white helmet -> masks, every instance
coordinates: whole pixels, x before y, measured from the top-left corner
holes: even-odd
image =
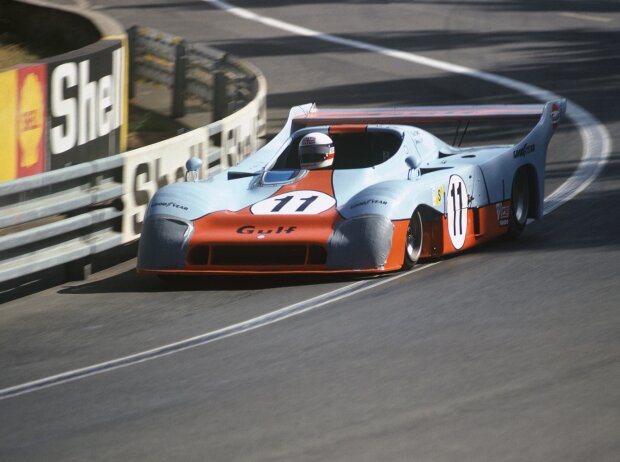
[[[306,135],[302,138],[299,147],[300,168],[305,169],[315,169],[331,167],[333,163],[335,155],[334,145],[332,139],[324,133],[315,132]]]

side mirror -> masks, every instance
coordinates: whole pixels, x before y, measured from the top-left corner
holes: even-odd
[[[200,176],[199,172],[203,164],[202,160],[196,157],[191,157],[186,163],[186,169],[185,180],[186,182],[193,181],[198,181]]]
[[[417,168],[419,164],[419,159],[417,159],[413,156],[407,156],[405,160],[406,163],[409,168],[408,177],[408,179],[411,179],[411,172]]]

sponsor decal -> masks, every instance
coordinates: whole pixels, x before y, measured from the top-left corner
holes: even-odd
[[[268,198],[253,205],[250,210],[254,215],[289,214],[293,215],[302,214],[309,215],[323,212],[334,206],[336,202],[334,198],[326,194],[319,191],[305,190],[293,191]]]
[[[45,123],[46,101],[46,67],[42,64],[19,69],[19,86],[17,124],[18,156],[18,177],[26,176],[44,172],[45,168]]]
[[[535,151],[535,144],[528,145],[527,143],[520,148],[513,151],[513,158],[525,157],[527,155]]]
[[[60,168],[65,166],[98,158],[116,153],[120,150],[121,127],[124,116],[124,72],[125,52],[120,41],[101,41],[96,45],[100,48],[95,50],[86,58],[79,55],[58,60],[52,59],[48,65],[49,83],[49,107],[50,117],[49,144],[52,168]]]
[[[312,145],[316,144],[316,138],[311,136],[307,136],[302,139],[302,145]]]
[[[436,190],[434,186],[432,189],[432,194],[433,206],[437,206],[441,205],[444,195],[445,191],[443,185],[440,185]]]
[[[0,181],[8,181],[17,178],[17,145],[16,134],[17,132],[16,123],[18,84],[17,70],[13,69],[4,72],[0,72],[0,105],[0,139],[2,143],[2,149],[0,149]]]
[[[257,227],[253,225],[244,225],[237,229],[236,233],[240,234],[251,235],[257,235],[257,238],[261,239],[265,237],[265,235],[272,234],[289,234],[295,231],[298,228],[295,226],[288,226],[290,227],[281,226],[270,228],[266,228],[262,229]]]
[[[465,183],[461,177],[457,175],[452,175],[449,181],[447,203],[447,208],[448,230],[450,239],[455,249],[459,250],[464,246],[468,223],[467,207],[468,201],[468,195]]]
[[[502,203],[496,203],[496,213],[498,222],[500,226],[506,226],[509,224],[510,210],[510,202],[505,205]]]
[[[368,199],[363,201],[362,201],[352,205],[350,208],[351,210],[358,207],[362,206],[371,205],[386,205],[389,203],[388,202],[384,200],[374,199]]]
[[[46,168],[46,64],[33,64],[20,66],[14,69],[0,73],[0,138],[2,145],[0,152],[0,181],[5,181],[44,172]]]
[[[186,206],[181,205],[173,202],[156,202],[151,205],[151,207],[166,207],[180,209],[186,211],[190,209]]]

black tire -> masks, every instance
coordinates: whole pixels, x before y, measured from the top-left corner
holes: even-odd
[[[404,253],[404,259],[402,269],[405,270],[411,270],[417,262],[419,260],[422,248],[423,236],[423,225],[422,216],[419,211],[415,211],[412,216],[408,225]]]
[[[523,231],[526,225],[530,207],[530,186],[527,172],[524,168],[520,168],[516,173],[513,179],[511,197],[511,208],[508,233],[509,238],[517,238]]]

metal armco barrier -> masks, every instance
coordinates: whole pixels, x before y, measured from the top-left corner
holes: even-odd
[[[139,78],[170,87],[172,95],[170,113],[171,117],[181,117],[185,115],[186,97],[194,97],[209,105],[213,114],[213,120],[219,120],[234,112],[252,100],[257,91],[262,74],[258,69],[223,52],[200,44],[188,44],[183,38],[149,28],[134,26],[128,32],[131,59],[130,74],[130,95],[133,95],[135,82]]]
[[[121,216],[119,199],[122,193],[123,186],[119,179],[124,159],[123,154],[1,184],[0,185],[0,282],[70,262],[79,260],[121,244],[120,221]]]
[[[136,150],[58,170],[0,184],[0,283],[52,267],[73,262],[78,269],[87,263],[89,256],[138,239],[146,206],[156,191],[167,184],[184,179],[184,162],[195,155],[203,160],[202,178],[215,174],[237,163],[258,148],[258,137],[265,128],[266,84],[263,75],[259,73],[254,98],[243,108],[222,120],[173,138]]]

